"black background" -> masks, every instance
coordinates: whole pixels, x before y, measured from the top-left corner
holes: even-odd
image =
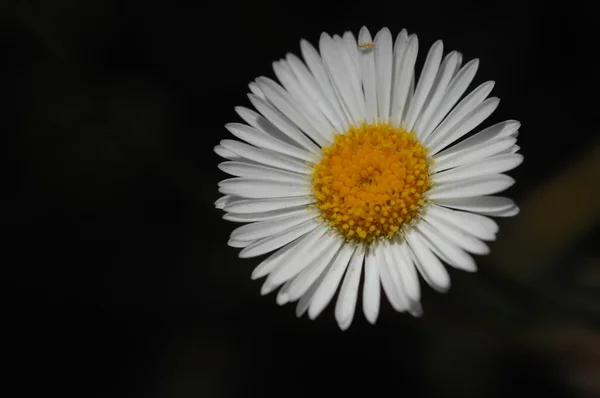
[[[548,397],[599,396],[598,281],[597,217],[553,258],[544,262],[534,277],[513,276],[509,260],[529,253],[527,243],[508,256],[504,246],[492,244],[492,257],[479,260],[479,274],[451,272],[453,288],[444,296],[425,289],[423,319],[395,313],[386,301],[376,326],[368,325],[359,306],[352,327],[343,333],[336,326],[331,305],[316,321],[295,318],[293,306],[278,307],[272,294],[263,298],[259,293],[261,282],[249,280],[257,259],[238,260],[237,251],[225,245],[233,226],[213,207],[221,174],[213,147],[228,136],[223,124],[238,120],[234,106],[249,106],[247,84],[260,75],[273,77],[271,62],[290,52],[299,53],[299,39],[305,38],[316,44],[322,30],[335,35],[367,25],[373,32],[387,25],[395,36],[402,28],[419,35],[421,66],[425,52],[436,39],[444,39],[445,51],[460,50],[467,61],[478,56],[482,62],[472,87],[488,79],[497,81],[493,94],[503,100],[489,123],[515,118],[523,123],[519,140],[526,162],[511,174],[518,182],[508,193],[520,204],[582,158],[598,157],[598,98],[597,23],[591,3],[495,2],[343,2],[221,1],[195,4],[104,0],[5,3],[0,26],[2,61],[1,113],[5,167],[3,219],[9,235],[4,241],[4,358],[11,369],[6,380],[17,382],[20,397],[36,389],[103,397],[212,397],[358,395],[494,397],[544,395]],[[560,214],[571,211],[559,201],[529,227],[538,232],[561,230]],[[598,216],[598,181],[580,180],[577,201]],[[500,220],[501,227],[518,235],[525,210],[514,220]],[[532,240],[544,251],[547,240]],[[499,242],[513,234],[500,231]]]

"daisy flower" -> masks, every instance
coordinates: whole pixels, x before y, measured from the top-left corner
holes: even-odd
[[[266,278],[261,290],[262,295],[278,290],[276,300],[280,305],[297,301],[295,314],[316,318],[336,296],[335,318],[342,331],[351,325],[359,297],[366,320],[376,323],[383,294],[395,310],[421,316],[419,276],[436,291],[445,292],[450,288],[450,277],[444,265],[472,272],[477,268],[471,254],[484,255],[490,251],[485,242],[495,240],[499,225],[489,217],[509,217],[520,211],[511,199],[493,195],[511,186],[515,181],[505,173],[523,162],[515,141],[520,124],[512,120],[495,124],[465,138],[494,112],[500,99],[488,97],[495,83],[488,80],[465,95],[479,67],[477,58],[463,65],[462,55],[454,50],[444,57],[442,41],[432,44],[418,77],[415,68],[419,45],[417,36],[402,30],[395,39],[386,27],[373,37],[364,26],[357,37],[347,31],[343,36],[322,34],[317,49],[303,39],[300,44],[302,59],[292,53],[272,65],[278,82],[264,76],[251,83],[248,97],[255,110],[237,106],[236,111],[245,123],[227,123],[226,128],[237,139],[223,139],[214,151],[225,160],[218,167],[232,177],[219,182],[219,191],[224,195],[214,204],[225,211],[224,219],[245,224],[232,231],[228,245],[242,249],[238,256],[247,258],[270,254],[253,270],[252,279]]]

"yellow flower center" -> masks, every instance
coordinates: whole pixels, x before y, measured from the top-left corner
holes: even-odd
[[[406,224],[416,217],[424,203],[423,193],[432,185],[429,179],[427,151],[416,138],[414,133],[407,133],[404,129],[384,124],[364,124],[358,127],[352,126],[347,133],[335,136],[333,145],[323,148],[325,154],[320,162],[313,167],[313,191],[317,199],[316,206],[320,209],[322,217],[333,227],[337,228],[347,239],[371,242],[378,237],[392,237]]]

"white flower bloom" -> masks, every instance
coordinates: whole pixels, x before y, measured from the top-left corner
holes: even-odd
[[[511,199],[493,195],[511,186],[515,181],[504,173],[523,162],[515,141],[520,124],[511,120],[488,127],[466,139],[460,140],[487,119],[498,106],[499,98],[487,98],[495,83],[487,81],[463,97],[478,68],[478,59],[462,65],[462,55],[454,51],[444,56],[441,40],[432,45],[418,78],[414,69],[418,51],[418,37],[401,30],[395,41],[387,27],[378,32],[373,40],[367,28],[362,28],[357,39],[348,31],[342,36],[321,35],[318,51],[306,41],[301,41],[302,60],[291,53],[273,65],[279,83],[262,76],[250,85],[249,100],[258,112],[239,106],[236,110],[245,123],[231,123],[225,127],[239,140],[225,139],[214,150],[226,160],[218,168],[234,177],[220,182],[219,191],[224,195],[215,205],[226,212],[224,220],[246,223],[233,231],[228,245],[242,249],[239,257],[246,258],[273,252],[252,272],[252,279],[267,277],[260,293],[267,294],[278,288],[277,303],[298,301],[296,312],[299,317],[306,311],[311,319],[317,317],[334,297],[339,287],[334,316],[342,330],[351,325],[360,294],[366,320],[375,324],[379,312],[381,288],[395,310],[421,315],[419,274],[435,291],[444,292],[450,288],[450,278],[442,262],[459,269],[475,272],[477,265],[469,253],[484,255],[490,251],[484,241],[495,240],[499,227],[490,217],[514,216],[520,211]]]

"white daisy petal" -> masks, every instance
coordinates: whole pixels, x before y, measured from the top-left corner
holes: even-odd
[[[281,264],[285,264],[288,258],[295,255],[295,253],[305,240],[310,239],[311,234],[317,233],[325,228],[315,228],[297,238],[273,253],[259,264],[253,271],[251,275],[251,279],[255,280],[263,277],[269,274]]]
[[[454,224],[451,223],[444,219],[432,217],[428,214],[426,214],[423,219],[427,223],[440,232],[440,234],[450,241],[468,252],[475,254],[484,255],[489,254],[490,250],[488,246],[485,243],[469,233],[459,228]]]
[[[360,61],[362,82],[367,110],[367,121],[370,123],[374,123],[378,120],[377,117],[378,113],[375,64],[375,53],[372,48],[365,47],[360,53]],[[359,45],[366,45],[373,42],[368,29],[366,27],[362,27],[359,33]]]
[[[214,152],[221,157],[230,160],[238,160],[242,158],[242,157],[231,151],[227,149],[221,145],[218,145],[214,147]]]
[[[350,82],[353,88],[354,94],[357,100],[363,119],[366,118],[366,105],[362,91],[357,42],[351,32],[345,32],[344,37],[334,36],[334,39],[338,45],[347,69],[348,74],[350,77]]]
[[[314,102],[316,106],[323,114],[336,131],[340,133],[344,132],[349,127],[345,124],[345,120],[330,102],[305,64],[296,56],[290,53],[286,55],[286,59],[291,69],[306,92],[307,96]]]
[[[438,173],[445,170],[462,165],[478,162],[493,156],[502,154],[512,147],[517,138],[509,137],[482,143],[468,150],[460,151],[443,158],[441,160],[434,156],[435,163],[430,168],[430,172],[434,173]]]
[[[283,182],[284,183],[310,183],[310,177],[308,176],[258,164],[241,161],[227,161],[219,164],[218,168],[224,172],[237,177],[242,177],[259,179]]]
[[[298,110],[307,117],[308,120],[327,141],[331,142],[333,135],[333,127],[322,113],[316,106],[296,78],[286,60],[282,60],[278,62],[274,62],[273,66],[276,76],[295,101],[294,104]]]
[[[443,161],[452,155],[462,151],[471,151],[482,144],[489,143],[493,140],[495,140],[516,135],[520,125],[518,121],[509,120],[491,126],[442,151],[439,152],[435,157],[436,161]]]
[[[252,243],[252,241],[238,241],[230,239],[227,243],[230,247],[237,248],[242,248],[246,247]]]
[[[405,293],[403,283],[398,268],[396,267],[395,260],[391,251],[389,243],[387,240],[383,240],[376,250],[376,259],[377,257],[383,287],[385,291],[387,283],[389,292],[387,294],[391,304],[396,311],[402,312],[408,309],[408,298]]]
[[[297,126],[284,115],[270,103],[265,99],[252,95],[248,95],[249,100],[256,109],[270,122],[285,135],[291,140],[304,148],[317,155],[321,156],[322,152],[320,148],[303,133],[299,130]]]
[[[510,210],[516,206],[513,200],[505,197],[493,196],[476,196],[476,197],[456,199],[446,199],[436,202],[440,205],[460,210],[479,213],[480,212],[493,212]]]
[[[520,213],[520,208],[517,206],[515,206],[511,208],[510,209],[504,210],[485,212],[483,211],[479,212],[480,214],[492,217],[511,217],[515,216]]]
[[[355,310],[365,254],[365,245],[359,245],[354,252],[346,271],[337,300],[335,310],[335,318],[341,330],[347,330],[353,321]]]
[[[300,274],[295,277],[290,286],[289,291],[289,295],[290,301],[295,301],[302,297],[330,263],[340,249],[344,244],[343,240],[339,239],[330,240],[328,245],[318,258],[305,268]]]
[[[437,128],[439,124],[458,101],[464,93],[472,81],[477,71],[479,64],[479,59],[474,59],[465,65],[452,80],[449,84],[447,89],[439,105],[424,128],[422,135],[422,139],[424,140],[429,137],[432,132]]]
[[[461,230],[483,240],[490,241],[495,240],[495,236],[499,229],[497,223],[493,220],[487,217],[476,214],[453,210],[435,205],[427,207],[426,217],[444,221]]]
[[[361,110],[356,96],[353,89],[352,84],[347,84],[351,81],[351,77],[348,72],[347,68],[344,63],[344,56],[335,40],[323,32],[320,39],[319,44],[320,51],[335,88],[339,91],[342,108],[347,107],[352,120],[363,120],[365,116],[361,114]]]
[[[239,254],[239,258],[248,258],[258,256],[270,252],[290,243],[305,234],[320,226],[320,222],[313,219],[294,227],[280,234],[261,239],[253,243],[244,249]]]
[[[403,115],[408,108],[409,100],[408,98],[412,96],[411,84],[414,84],[414,68],[416,61],[418,50],[418,39],[416,35],[411,35],[408,39],[405,51],[396,53],[395,62],[399,64],[399,68],[395,68],[395,74],[391,113],[392,117],[391,121],[393,125],[400,126]]]
[[[475,177],[486,175],[502,173],[514,169],[523,162],[523,156],[518,154],[503,154],[490,157],[482,161],[465,165],[449,170],[434,174],[431,180],[437,184],[456,182],[469,179]]]
[[[224,180],[219,183],[219,192],[228,195],[236,195],[245,198],[253,199],[274,198],[280,198],[292,196],[307,196],[312,194],[312,188],[309,182],[285,182],[269,180],[264,180],[249,178],[235,178]]]
[[[326,307],[334,296],[346,269],[357,246],[350,244],[345,244],[338,253],[336,257],[320,285],[315,293],[308,309],[308,314],[310,319],[315,319]]]
[[[284,114],[309,137],[320,146],[328,144],[327,138],[303,114],[296,101],[279,84],[268,78],[264,77],[260,77],[255,80],[259,86],[271,103]]]
[[[342,37],[346,45],[346,49],[351,60],[351,66],[353,70],[353,76],[358,89],[361,90],[361,79],[360,58],[358,46],[358,43],[352,32],[346,31]]]
[[[378,32],[375,38],[375,48],[376,84],[379,121],[387,123],[390,115],[390,106],[393,66],[393,50],[392,37],[389,29],[385,28]]]
[[[453,73],[453,77],[457,75],[461,69],[463,60],[463,55],[459,52],[457,52],[458,57],[454,72]]]
[[[233,201],[225,205],[224,210],[230,212],[243,214],[250,213],[258,213],[272,211],[276,210],[293,208],[302,205],[308,205],[315,202],[316,198],[311,195],[311,196],[273,198],[247,199],[242,199]]]
[[[309,220],[311,220],[319,216],[318,212],[310,211],[302,207],[300,210],[290,211],[281,216],[265,220],[244,225],[235,229],[231,234],[231,239],[243,241],[256,240],[278,234],[288,230]]]
[[[503,191],[513,185],[515,181],[512,177],[501,174],[487,175],[465,179],[458,181],[441,184],[433,187],[427,197],[433,201],[444,199],[461,198],[482,195],[490,195],[498,192]]]
[[[333,84],[325,67],[323,60],[315,48],[310,43],[305,40],[301,40],[301,51],[306,63],[317,83],[317,85],[321,90],[336,113],[346,128],[351,124],[348,118],[347,118],[343,109],[343,105],[340,103],[335,91]]]
[[[289,302],[289,298],[288,291],[291,284],[292,280],[288,280],[280,289],[276,297],[276,300],[277,304],[281,306],[286,304]]]
[[[309,265],[315,261],[328,247],[337,242],[338,238],[335,234],[331,233],[326,234],[327,228],[320,228],[303,242],[294,253],[294,255],[287,258],[286,263],[282,264],[269,275],[268,279],[270,284],[275,285],[279,285],[293,278]]]
[[[401,241],[397,238],[392,241],[390,249],[395,261],[394,264],[398,268],[405,292],[411,301],[418,302],[421,297],[420,286],[417,273],[411,258],[408,252],[408,247],[406,243]]]
[[[433,155],[471,131],[489,117],[495,110],[499,104],[500,100],[494,97],[484,101],[475,107],[456,124],[444,135],[440,134],[437,136],[438,140],[433,140],[430,145],[430,153]]]
[[[450,279],[446,270],[438,258],[433,254],[424,241],[424,238],[417,232],[413,229],[410,229],[405,235],[416,266],[422,276],[429,285],[437,291],[442,292],[446,292],[450,287]]]
[[[306,211],[306,206],[299,206],[295,208],[277,210],[259,213],[241,213],[243,214],[233,213],[229,212],[223,215],[223,219],[234,222],[239,222],[248,223],[267,220],[268,219],[275,218],[295,212],[302,210]]]
[[[228,139],[220,141],[222,146],[244,158],[261,164],[306,175],[311,173],[312,171],[311,167],[302,162],[284,155],[265,149],[261,149],[253,147],[247,144],[232,140],[226,140]]]
[[[249,87],[252,93],[258,97],[262,99],[264,99],[266,98],[263,92],[262,91],[255,82],[251,82],[249,85]]]
[[[415,125],[413,130],[416,131],[417,136],[420,140],[424,140],[424,130],[441,101],[444,95],[456,68],[459,56],[457,52],[452,52],[446,56],[439,69],[428,98],[424,105]]]
[[[327,229],[323,227],[317,228],[305,236],[295,247],[293,251],[286,254],[285,261],[280,261],[278,265],[272,269],[263,286],[263,295],[269,293],[282,284],[288,281],[294,277],[305,268],[310,265],[327,246],[332,240],[330,235],[326,234]],[[309,252],[308,256],[305,254]]]
[[[415,91],[415,93],[405,119],[405,123],[408,131],[412,131],[417,119],[428,96],[438,71],[442,57],[443,49],[442,41],[438,40],[433,45],[428,53],[427,57],[420,76]]]
[[[236,112],[247,124],[264,133],[265,134],[285,143],[298,148],[303,148],[301,144],[294,140],[277,128],[274,124],[258,113],[250,109],[240,106],[234,108]]]
[[[454,267],[466,271],[473,272],[477,270],[475,262],[473,258],[459,247],[451,243],[437,230],[429,225],[428,223],[423,222],[418,224],[415,228],[425,239],[430,244],[430,248],[436,250],[445,262]]]
[[[214,202],[214,204],[217,209],[224,209],[227,203],[231,198],[231,196],[230,195],[226,195],[221,197]]]
[[[375,324],[379,314],[380,302],[380,278],[376,261],[372,248],[369,248],[365,257],[365,276],[363,290],[363,311],[366,318],[371,324]]]
[[[306,311],[309,307],[317,290],[321,284],[331,266],[332,266],[333,262],[329,262],[325,268],[319,274],[317,278],[311,285],[298,301],[295,312],[297,317],[301,317]]]
[[[494,87],[494,82],[489,81],[482,84],[474,90],[461,101],[458,104],[439,125],[423,142],[427,147],[431,147],[438,144],[447,137],[448,133],[452,131],[453,127],[462,120],[476,107],[485,100]]]

